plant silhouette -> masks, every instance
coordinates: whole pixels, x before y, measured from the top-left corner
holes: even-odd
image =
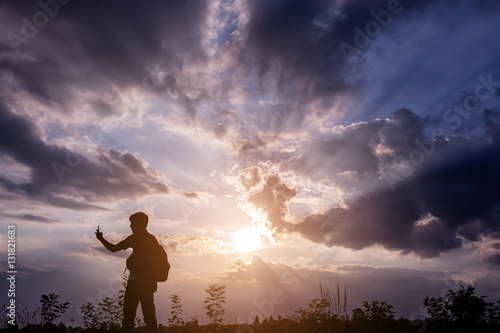
[[[225,290],[226,286],[224,285],[211,284],[205,291],[208,295],[204,302],[206,304],[204,307],[207,311],[207,315],[211,320],[213,325],[221,325],[223,322],[223,317],[225,313],[225,310],[221,304],[226,303],[225,296]]]
[[[288,332],[295,333],[326,332],[351,333],[440,333],[444,332],[457,333],[496,333],[500,331],[500,301],[491,301],[485,296],[476,296],[474,286],[460,286],[458,290],[450,290],[442,297],[427,297],[422,301],[429,314],[429,319],[411,320],[403,318],[395,319],[393,306],[385,301],[363,301],[362,307],[353,309],[351,318],[347,317],[341,318],[332,311],[331,305],[324,292],[317,298],[313,298],[305,308],[296,310],[294,315],[285,317],[253,318],[252,323],[240,324],[224,322],[226,311],[222,305],[227,304],[225,285],[212,284],[205,290],[208,295],[203,304],[212,323],[206,325],[199,325],[197,318],[193,317],[188,321],[176,321],[182,314],[181,296],[172,294],[170,298],[172,302],[170,327],[159,325],[158,331],[162,333],[172,332],[187,333],[207,332],[264,333]],[[111,333],[120,331],[119,322],[113,326],[108,313],[116,313],[115,308],[119,306],[120,296],[110,299],[105,299],[97,304],[89,302],[82,304],[80,308],[85,325],[84,329],[77,327],[67,327],[62,323],[57,325],[53,323],[65,313],[69,303],[59,301],[60,295],[53,293],[42,296],[41,301],[44,314],[40,323],[32,323],[16,328],[9,328],[9,331],[69,333]],[[147,332],[147,327],[139,324],[135,332]],[[42,310],[36,310],[31,314],[42,313]],[[2,306],[2,312],[6,313],[6,306]],[[5,319],[1,324],[6,327]],[[0,332],[7,332],[5,327]],[[25,309],[23,313],[31,313]]]

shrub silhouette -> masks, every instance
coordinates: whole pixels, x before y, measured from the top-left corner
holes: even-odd
[[[457,291],[449,290],[444,297],[431,298],[426,297],[423,302],[430,316],[431,326],[437,329],[447,326],[466,330],[481,327],[486,330],[491,327],[500,326],[500,301],[497,306],[493,301],[488,301],[485,296],[475,296],[474,293],[475,288],[469,285],[467,286],[461,285]]]
[[[50,293],[49,295],[42,294],[40,301],[42,303],[41,310],[42,321],[44,325],[51,324],[56,319],[63,315],[66,311],[70,303],[68,302],[60,303],[58,299],[60,296],[54,293]]]
[[[293,316],[261,318],[255,317],[253,323],[243,324],[231,324],[231,320],[224,322],[225,310],[222,305],[226,303],[225,285],[212,284],[205,290],[208,294],[204,306],[211,321],[209,325],[199,325],[197,317],[192,317],[189,321],[179,320],[183,312],[179,295],[171,295],[172,304],[169,323],[175,326],[167,327],[160,324],[158,332],[162,333],[173,332],[225,332],[250,333],[301,332],[378,333],[405,333],[467,332],[496,333],[500,331],[500,301],[494,302],[489,300],[484,296],[476,296],[474,287],[462,285],[457,291],[449,290],[443,297],[427,297],[422,301],[430,317],[423,320],[395,319],[393,306],[384,301],[364,301],[361,308],[354,308],[351,320],[345,315],[339,318],[338,312],[334,312],[326,293],[322,292],[320,297],[312,299],[305,308],[296,310]],[[59,301],[60,296],[52,293],[48,295],[41,295],[42,309],[32,312],[41,314],[41,324],[31,324],[10,330],[24,332],[101,333],[118,332],[120,324],[117,318],[120,299],[119,295],[114,298],[106,298],[98,304],[88,302],[79,306],[85,325],[85,329],[67,327],[61,323],[57,326],[52,323],[64,314],[70,303]],[[136,332],[145,332],[146,327],[136,327]],[[0,309],[5,313],[6,305]],[[6,328],[5,319],[1,324]],[[29,314],[26,308],[24,314]],[[0,332],[6,331],[0,328]]]

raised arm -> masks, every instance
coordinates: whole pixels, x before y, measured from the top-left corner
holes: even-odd
[[[99,231],[99,225],[95,233],[96,234],[96,238],[103,244],[105,248],[114,253],[122,249],[121,248],[121,247],[116,244],[113,244],[108,241],[103,237],[103,233]]]

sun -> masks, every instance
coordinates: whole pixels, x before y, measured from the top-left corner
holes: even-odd
[[[233,235],[234,247],[237,252],[250,252],[256,250],[260,248],[262,244],[261,235],[255,231],[251,229],[246,229],[242,231],[234,234]]]

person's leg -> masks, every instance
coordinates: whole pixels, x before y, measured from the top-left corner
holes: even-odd
[[[122,333],[132,333],[133,331],[137,307],[140,299],[140,293],[137,282],[129,278],[125,292],[124,297],[123,310]]]
[[[144,319],[147,329],[147,333],[157,333],[157,325],[156,312],[154,302],[154,291],[156,291],[156,283],[153,284],[147,284],[142,291],[140,301]]]

